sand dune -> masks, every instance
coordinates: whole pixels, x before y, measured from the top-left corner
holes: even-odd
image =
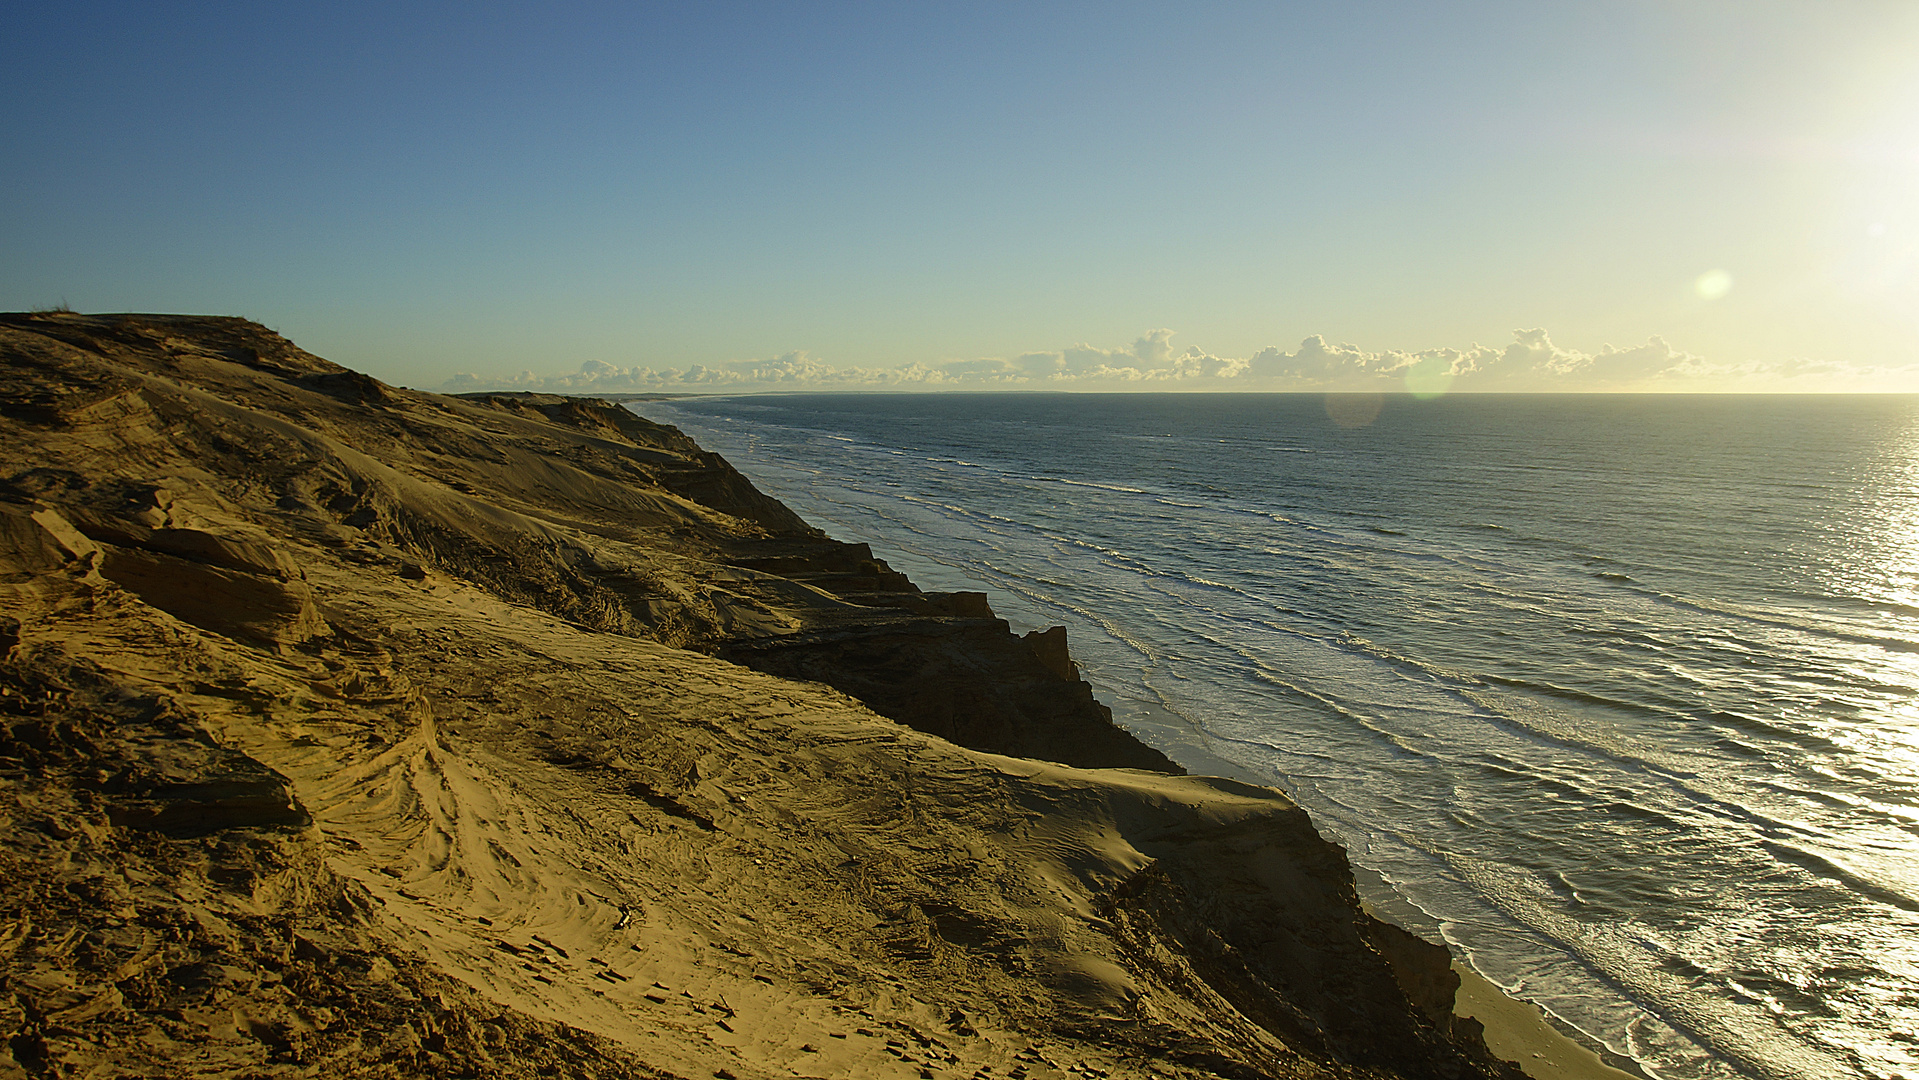
[[[682,436],[608,404],[539,397],[456,399],[397,390],[322,361],[243,320],[62,314],[0,317],[0,433],[14,450],[0,489],[0,813],[5,816],[0,1075],[905,1077],[1216,1076],[1512,1076],[1454,1016],[1449,957],[1360,911],[1344,855],[1277,791],[1191,776],[1114,726],[1051,639],[1016,638],[978,596],[923,594],[862,547],[827,540]]]

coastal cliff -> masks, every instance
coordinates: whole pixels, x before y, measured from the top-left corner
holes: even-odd
[[[0,863],[11,884],[0,906],[0,1075],[900,1077],[1517,1077],[1452,1010],[1447,954],[1361,911],[1345,857],[1279,792],[1181,771],[1111,722],[1053,633],[1015,636],[979,594],[923,593],[863,546],[831,541],[682,434],[604,402],[534,395],[439,396],[398,389],[307,354],[271,331],[236,318],[0,315],[0,436],[12,450],[0,480]]]

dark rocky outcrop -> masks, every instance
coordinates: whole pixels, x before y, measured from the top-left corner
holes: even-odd
[[[1092,688],[1075,674],[1071,681],[997,618],[920,617],[724,643],[715,654],[764,672],[828,684],[856,698],[879,713],[966,747],[1087,767],[1130,767],[1172,773],[1185,771],[1111,722],[1111,712],[1094,698]]]
[[[1063,681],[1074,682],[1080,681],[1077,664],[1072,660],[1068,646],[1065,626],[1054,626],[1043,630],[1030,631],[1023,638],[1045,667]]]

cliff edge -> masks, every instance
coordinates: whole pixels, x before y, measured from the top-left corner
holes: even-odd
[[[0,474],[0,867],[0,1076],[1046,1077],[1516,1077],[1453,1012],[1446,953],[1362,913],[1343,853],[1274,790],[1190,776],[1112,724],[1052,634],[1014,636],[976,594],[925,594],[862,547],[827,539],[682,435],[607,403],[517,394],[451,398],[397,389],[307,354],[267,329],[235,318],[0,315],[0,436],[13,451]]]

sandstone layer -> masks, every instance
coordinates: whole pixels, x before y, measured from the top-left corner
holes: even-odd
[[[0,874],[0,1076],[1064,1077],[1512,1077],[1453,1008],[1447,953],[1362,912],[1344,855],[1277,791],[1191,776],[1111,723],[1053,633],[1016,637],[977,594],[925,594],[863,547],[829,540],[682,435],[609,403],[534,396],[441,397],[393,388],[305,353],[271,331],[236,318],[0,315],[0,440]]]

